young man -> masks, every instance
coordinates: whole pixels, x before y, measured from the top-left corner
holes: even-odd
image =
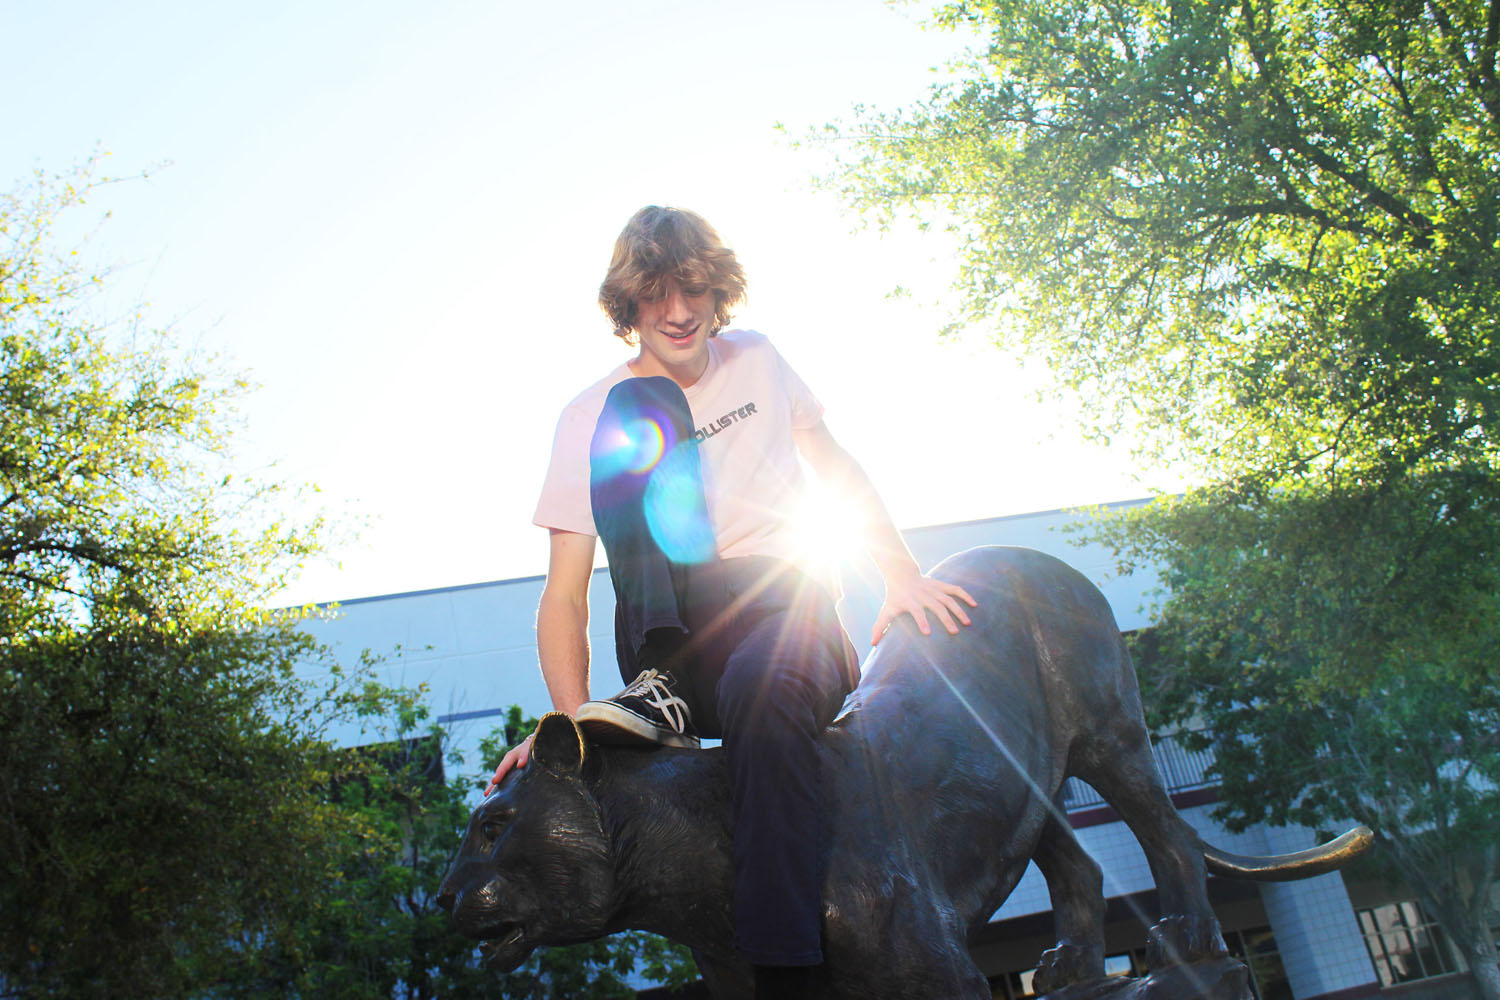
[[[966,591],[922,575],[866,476],[826,429],[819,402],[763,336],[750,331],[721,331],[746,290],[742,268],[711,227],[692,212],[652,206],[637,212],[618,238],[599,304],[637,355],[575,398],[559,420],[552,459],[534,521],[552,532],[549,570],[537,617],[540,665],[556,710],[572,714],[595,741],[698,746],[698,734],[722,738],[731,782],[735,863],[733,915],[739,948],[756,970],[757,996],[795,997],[821,960],[819,838],[822,803],[815,742],[858,679],[858,662],[833,610],[837,584],[805,566],[789,521],[803,487],[798,455],[862,509],[866,543],[887,585],[870,643],[901,614],[911,614],[923,634],[930,634],[929,611],[949,633],[968,623]],[[588,592],[597,538],[603,540],[616,596],[616,654],[627,689],[607,701],[589,701]],[[502,760],[491,785],[530,759],[529,739]]]

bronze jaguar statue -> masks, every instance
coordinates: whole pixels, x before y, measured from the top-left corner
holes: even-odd
[[[827,808],[824,836],[823,995],[851,1000],[989,998],[992,991],[966,948],[970,937],[1002,905],[1033,858],[1048,882],[1059,942],[1042,956],[1035,988],[1042,993],[1104,976],[1102,872],[1077,843],[1058,804],[1065,777],[1079,776],[1117,810],[1142,845],[1158,889],[1163,918],[1150,931],[1147,961],[1156,968],[1223,955],[1226,949],[1205,891],[1205,868],[1240,877],[1295,880],[1328,871],[1364,848],[1369,831],[1353,831],[1329,845],[1281,858],[1241,858],[1209,848],[1175,811],[1153,762],[1134,672],[1108,603],[1087,579],[1054,557],[1026,549],[984,546],[942,562],[933,575],[959,583],[978,600],[969,629],[923,637],[910,622],[892,629],[871,657],[859,687],[821,741]],[[751,971],[733,949],[730,917],[731,843],[727,778],[719,751],[591,747],[568,716],[552,712],[539,724],[530,766],[512,774],[477,808],[439,895],[461,933],[480,940],[493,966],[509,971],[537,947],[581,941],[632,928],[656,932],[692,947],[705,981],[716,998],[750,998]]]

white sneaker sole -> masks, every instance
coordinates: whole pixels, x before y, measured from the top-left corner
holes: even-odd
[[[656,725],[612,702],[606,701],[589,701],[580,706],[574,718],[581,729],[595,742],[602,745],[658,745],[698,750],[701,741],[695,736],[682,734]]]

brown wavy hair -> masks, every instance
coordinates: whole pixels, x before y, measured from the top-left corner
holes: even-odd
[[[637,342],[633,326],[637,318],[637,299],[662,296],[667,279],[675,279],[683,288],[701,287],[714,291],[715,311],[710,337],[729,323],[732,309],[745,300],[746,288],[745,274],[733,251],[725,246],[715,230],[699,215],[687,210],[668,207],[648,206],[635,213],[617,238],[609,268],[599,292],[599,305],[615,327],[614,333],[631,345]]]

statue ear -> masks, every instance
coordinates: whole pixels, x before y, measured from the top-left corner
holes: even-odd
[[[582,732],[572,718],[565,713],[553,711],[544,715],[538,723],[532,749],[532,759],[548,770],[560,776],[571,776],[581,772],[586,753],[586,743]]]

